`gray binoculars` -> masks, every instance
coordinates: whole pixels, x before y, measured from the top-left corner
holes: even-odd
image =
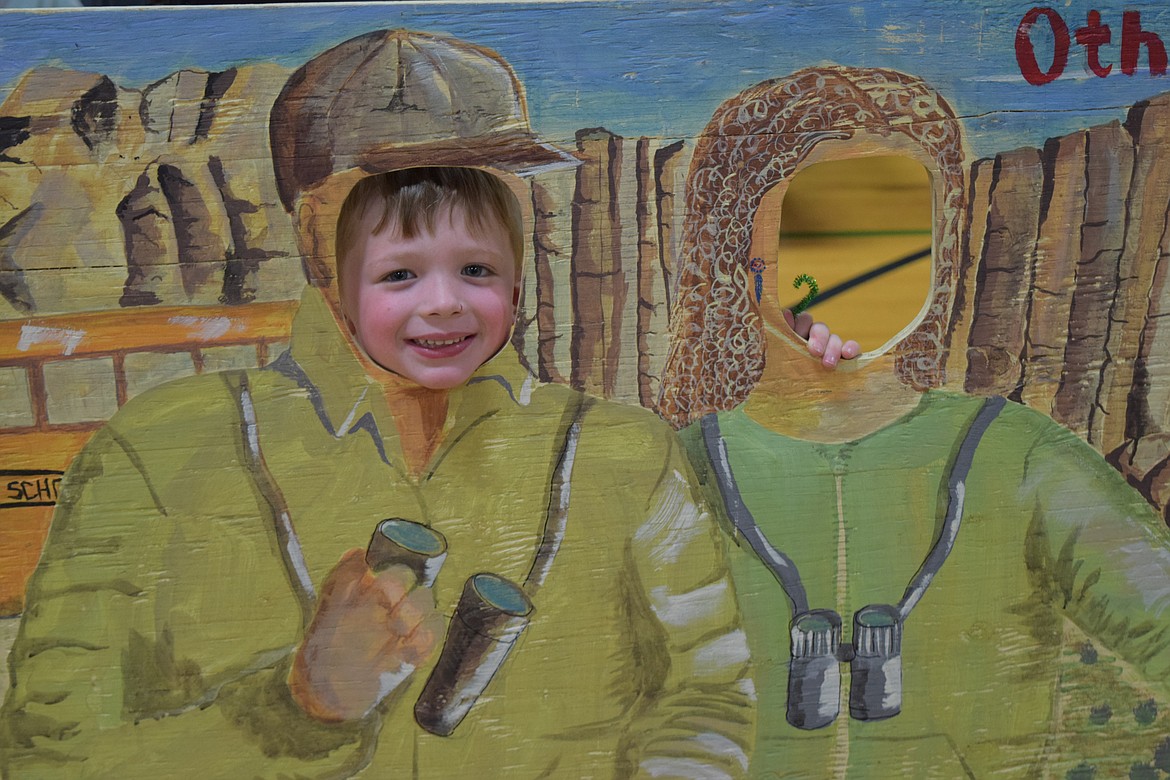
[[[841,617],[833,610],[813,610],[796,615],[791,624],[792,650],[789,671],[786,720],[796,728],[811,730],[828,726],[838,718],[841,696],[841,663],[849,663],[851,675],[849,702],[850,717],[859,720],[879,720],[895,716],[900,712],[902,699],[901,666],[902,621],[898,609],[889,605],[869,605],[854,614],[853,643],[841,643]]]
[[[467,714],[509,654],[517,638],[527,625],[533,610],[532,602],[521,587],[497,574],[482,573],[469,576],[457,605],[439,659],[414,706],[415,719],[422,728],[441,737],[450,735]],[[366,562],[374,572],[396,564],[412,568],[422,586],[431,587],[446,556],[447,544],[442,534],[419,523],[392,517],[378,524],[366,552]]]

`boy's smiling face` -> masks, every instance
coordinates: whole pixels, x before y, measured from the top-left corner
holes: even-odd
[[[486,217],[481,230],[469,225],[463,206],[445,206],[435,216],[433,233],[421,226],[414,238],[403,237],[397,224],[391,223],[378,233],[368,232],[354,248],[340,292],[346,323],[354,338],[372,360],[384,368],[429,389],[448,389],[461,385],[504,345],[513,324],[518,285],[516,264],[507,230]],[[367,215],[371,231],[376,220]]]

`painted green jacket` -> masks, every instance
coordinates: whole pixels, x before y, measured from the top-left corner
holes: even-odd
[[[816,730],[799,730],[786,721],[791,608],[777,581],[743,540],[732,554],[732,569],[753,657],[760,715],[751,775],[758,777],[1063,777],[1082,762],[1102,771],[1098,776],[1129,776],[1130,765],[1149,761],[1170,727],[1167,692],[1170,681],[1170,535],[1151,509],[1098,454],[1053,420],[1009,402],[979,442],[965,485],[965,508],[954,549],[902,627],[902,713],[888,719],[864,721],[849,718],[849,663],[841,664],[842,712],[833,724]],[[772,545],[796,563],[812,609],[834,609],[842,617],[842,642],[852,640],[854,611],[871,604],[897,604],[938,536],[948,494],[945,474],[983,399],[930,391],[914,411],[885,428],[849,444],[822,444],[788,438],[762,428],[739,409],[717,415],[731,470],[746,505]],[[1087,662],[1117,660],[1115,669],[1136,681],[1127,700],[1108,690],[1070,691],[1083,674],[1082,649]],[[699,423],[682,432],[703,484],[715,489]],[[1133,708],[1148,695],[1162,708],[1156,722]],[[1090,706],[1110,702],[1114,722],[1094,723]],[[1118,736],[1111,742],[1097,738],[1106,728]],[[1060,706],[1071,700],[1085,702],[1083,709]]]
[[[228,372],[177,381],[132,399],[93,439],[69,470],[42,560],[28,588],[28,606],[10,657],[12,684],[0,721],[4,777],[337,777],[695,777],[743,775],[753,724],[745,643],[727,573],[720,532],[697,503],[686,457],[674,434],[646,411],[588,400],[575,455],[565,536],[535,602],[532,621],[463,723],[449,738],[430,735],[414,723],[412,708],[434,657],[364,722],[331,726],[307,718],[289,697],[286,682],[291,654],[301,639],[303,616],[269,500],[247,466],[241,407],[230,390],[241,374]],[[309,581],[317,587],[347,549],[365,546],[380,519],[399,517],[426,523],[447,536],[449,553],[434,587],[439,610],[449,616],[469,575],[489,571],[523,583],[543,532],[554,470],[579,393],[535,381],[508,347],[452,394],[445,440],[421,477],[409,477],[383,394],[353,360],[320,295],[309,291],[295,320],[290,350],[265,369],[247,372],[261,450],[288,508]]]

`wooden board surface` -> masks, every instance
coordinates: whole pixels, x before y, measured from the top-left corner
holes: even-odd
[[[331,276],[333,224],[343,195],[362,174],[423,163],[483,166],[504,177],[523,202],[525,253],[513,344],[537,379],[658,412],[676,428],[737,406],[789,446],[836,452],[844,472],[854,444],[913,425],[920,396],[1003,395],[1037,432],[1036,452],[1059,440],[1072,453],[1066,492],[1104,483],[1126,510],[1107,504],[1047,510],[1013,506],[982,567],[989,592],[1011,565],[1036,598],[1007,612],[1039,616],[1016,635],[946,607],[938,625],[1023,657],[1012,684],[1031,675],[1054,681],[1035,730],[1005,735],[1003,756],[990,756],[971,734],[950,738],[958,764],[932,764],[927,739],[900,754],[905,773],[1002,768],[1054,777],[1145,777],[1170,770],[1166,653],[1170,492],[1170,346],[1165,330],[1170,202],[1170,84],[1164,63],[1170,13],[1161,3],[849,2],[568,1],[560,2],[434,2],[0,12],[0,477],[0,615],[19,615],[68,463],[122,406],[160,384],[222,370],[259,371],[285,352],[304,282]],[[777,316],[799,297],[790,280],[807,272],[831,289],[929,248],[929,256],[874,278],[811,310],[869,351],[835,373],[821,369]],[[756,745],[741,745],[758,775],[790,766],[809,777],[808,745],[762,714]],[[986,679],[955,695],[919,698],[889,730],[900,740],[929,703],[944,731],[995,685]],[[1031,490],[1054,458],[1017,473],[991,468],[971,482],[1001,502]],[[845,712],[829,745],[837,776],[868,777],[866,740],[852,743]],[[900,505],[947,490],[939,485],[891,492],[886,541],[896,559],[905,527]],[[849,623],[854,563],[815,560],[836,574],[838,609]],[[551,469],[516,430],[517,469]],[[909,473],[914,447],[890,448],[890,485]],[[743,594],[744,614],[769,593],[784,624],[786,602],[771,584]],[[1049,561],[1035,547],[1067,524],[1078,529]],[[810,486],[787,472],[777,477],[795,507]],[[1026,552],[997,548],[1013,529],[1029,528]],[[936,665],[907,659],[909,685]],[[3,620],[0,649],[6,652],[16,621]],[[745,617],[749,644],[767,634]],[[839,483],[836,506],[842,530],[848,525]],[[968,730],[997,734],[989,719]],[[1109,608],[1134,608],[1112,623]]]

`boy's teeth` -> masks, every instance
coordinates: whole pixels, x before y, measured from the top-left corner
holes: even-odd
[[[459,337],[457,338],[442,340],[416,339],[417,342],[426,347],[437,347],[446,346],[461,342],[466,337]]]

